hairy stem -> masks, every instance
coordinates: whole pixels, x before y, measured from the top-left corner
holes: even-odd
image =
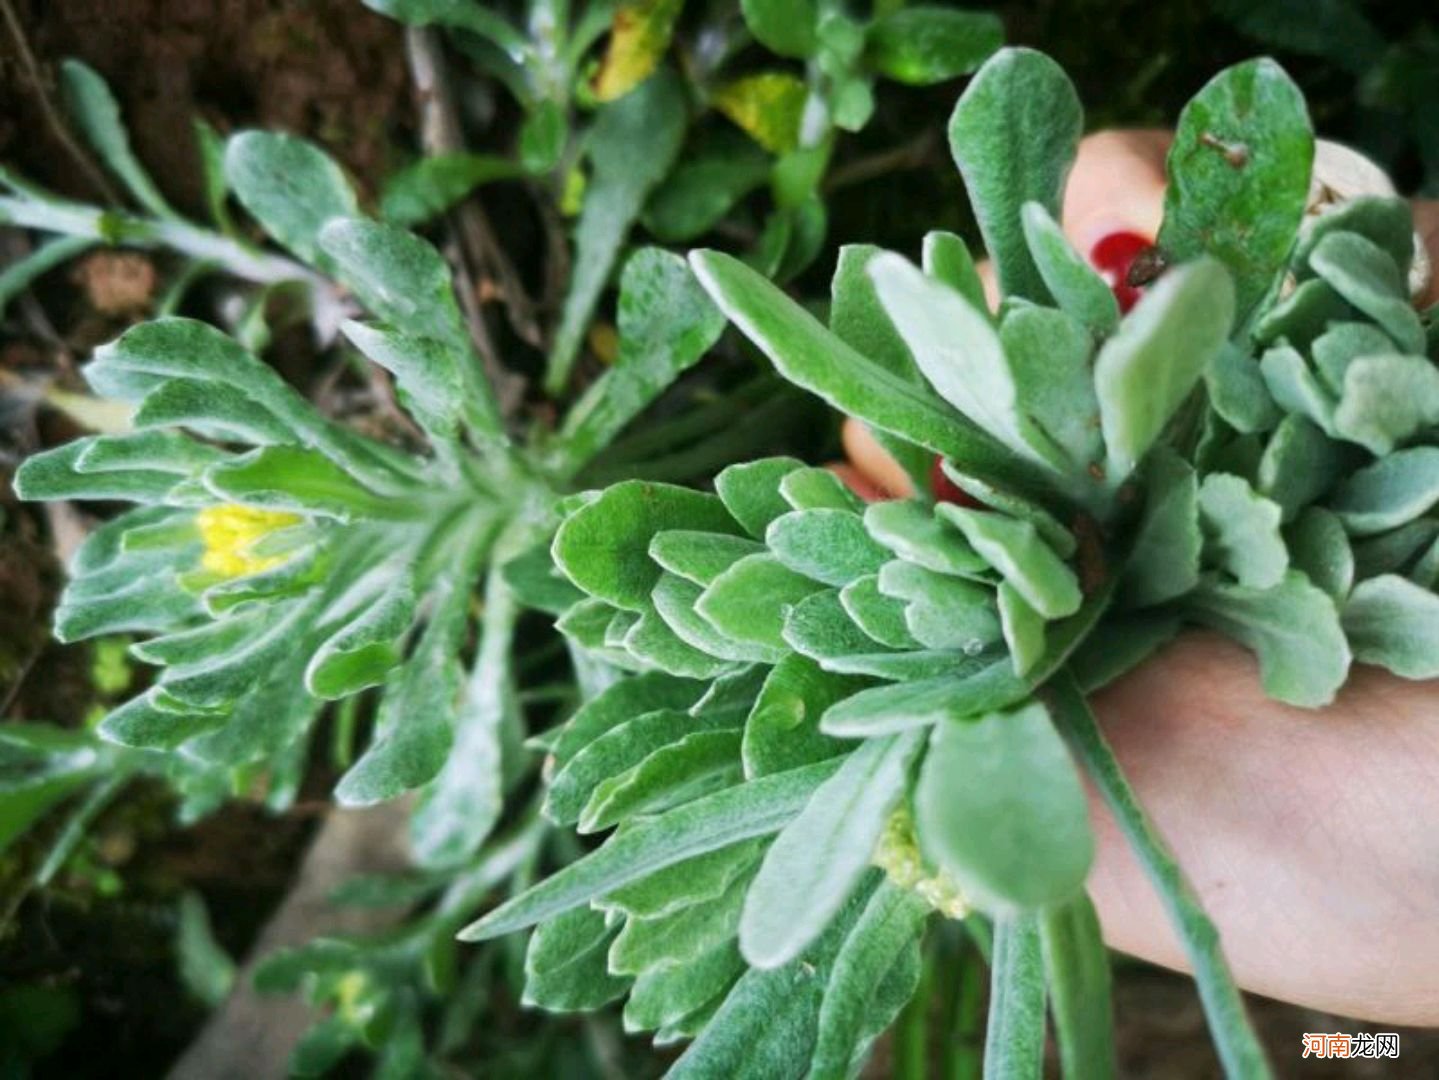
[[[1086,769],[1113,814],[1165,906],[1188,955],[1212,1035],[1227,1076],[1239,1078],[1269,1077],[1270,1073],[1265,1054],[1248,1019],[1243,999],[1224,958],[1217,929],[1202,907],[1179,864],[1136,797],[1071,673],[1063,672],[1052,682],[1050,690],[1056,724]]]

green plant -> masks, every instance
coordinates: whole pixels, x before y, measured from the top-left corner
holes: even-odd
[[[144,247],[182,258],[156,318],[98,350],[84,374],[98,398],[126,407],[128,424],[30,457],[15,478],[22,498],[137,503],[93,530],[77,554],[54,623],[62,642],[125,633],[154,676],[83,735],[7,726],[3,808],[17,831],[67,799],[77,807],[35,883],[43,885],[64,862],[96,812],[135,776],[160,775],[178,787],[187,822],[234,795],[259,796],[277,813],[292,804],[328,730],[341,804],[362,806],[417,791],[409,838],[419,872],[371,890],[417,905],[416,915],[385,939],[325,940],[272,961],[261,982],[334,1008],[300,1048],[295,1067],[311,1072],[361,1044],[386,1047],[383,1068],[409,1072],[425,1053],[420,1010],[456,985],[494,976],[497,959],[454,968],[453,934],[495,890],[517,890],[541,861],[568,857],[517,804],[534,765],[521,743],[526,692],[562,705],[614,677],[607,667],[577,657],[578,676],[547,687],[534,672],[553,672],[544,635],[517,636],[518,595],[540,611],[566,608],[576,593],[550,571],[545,547],[569,491],[611,475],[694,479],[772,439],[777,423],[807,408],[768,375],[668,399],[666,417],[627,438],[616,437],[712,346],[724,323],[681,259],[657,249],[623,250],[637,220],[662,241],[706,235],[736,216],[739,200],[773,179],[778,205],[749,239],[757,265],[789,276],[821,250],[824,217],[818,195],[836,125],[818,122],[800,147],[799,106],[843,80],[860,87],[879,72],[917,83],[970,71],[998,42],[992,18],[924,11],[848,27],[843,71],[809,45],[811,85],[779,71],[735,75],[715,56],[685,80],[662,64],[669,31],[635,52],[610,4],[591,4],[568,26],[559,5],[536,4],[523,35],[477,5],[376,4],[414,24],[445,23],[457,49],[512,90],[526,114],[512,155],[437,152],[390,178],[372,216],[342,168],[309,142],[280,134],[199,130],[212,224],[200,225],[174,210],[134,156],[109,88],[84,64],[64,65],[65,94],[76,127],[133,199],[135,210],[78,204],[3,172],[0,221],[49,238],[0,278],[0,303],[91,246]],[[408,229],[456,206],[479,184],[522,177],[558,198],[573,189],[587,162],[574,237],[577,264],[557,326],[525,343],[551,341],[551,388],[560,392],[612,278],[618,277],[615,354],[552,425],[522,426],[479,317],[460,302],[440,252]],[[263,361],[279,292],[299,297],[320,341],[396,394],[384,438],[327,417]],[[189,286],[212,271],[258,285],[225,331],[175,312],[195,308]],[[713,96],[754,142],[702,132],[689,152],[680,147]],[[793,113],[780,133],[765,129],[757,103],[778,90]],[[456,1004],[436,1045],[446,1051],[468,1033],[472,1007]],[[610,51],[592,83],[585,56],[614,16]],[[288,255],[261,249],[231,199]],[[733,11],[719,16],[733,40],[725,56],[747,41]],[[923,44],[937,33],[964,53],[936,56]],[[779,196],[783,162],[809,153]]]
[[[1271,696],[1311,708],[1330,703],[1356,657],[1414,679],[1439,676],[1434,505],[1439,504],[1439,333],[1410,307],[1405,277],[1414,242],[1407,206],[1366,198],[1306,219],[1313,139],[1302,95],[1273,61],[1245,62],[1216,76],[1180,115],[1152,284],[1125,317],[1107,283],[1065,241],[1054,220],[1083,121],[1075,93],[1053,61],[1028,50],[1004,50],[985,65],[956,105],[949,136],[1005,300],[991,316],[969,251],[954,235],[930,234],[921,266],[863,246],[841,251],[827,327],[753,270],[722,253],[697,251],[690,261],[711,298],[788,379],[886,434],[922,490],[930,454],[981,508],[913,501],[863,505],[831,474],[782,457],[729,466],[716,477],[715,494],[632,480],[569,502],[551,548],[556,568],[584,594],[558,621],[577,646],[637,673],[600,693],[549,735],[548,816],[588,834],[614,830],[601,846],[462,931],[478,941],[530,926],[528,997],[551,1009],[626,997],[625,1024],[664,1041],[693,1037],[672,1075],[849,1076],[920,982],[920,941],[934,913],[994,924],[987,1076],[1038,1076],[1049,1011],[1066,1075],[1105,1075],[1114,1071],[1106,957],[1084,884],[1094,849],[1079,771],[1100,789],[1167,907],[1193,966],[1219,1055],[1230,1076],[1269,1072],[1210,923],[1117,767],[1084,696],[1141,661],[1189,621],[1214,626],[1252,648]]]

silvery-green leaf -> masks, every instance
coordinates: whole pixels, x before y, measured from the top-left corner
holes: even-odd
[[[817,658],[826,671],[844,674],[868,676],[887,681],[923,680],[952,674],[962,669],[966,656],[958,650],[918,650],[908,651],[884,651],[868,653],[855,653]]]
[[[846,245],[841,247],[831,287],[830,330],[858,352],[912,383],[921,384],[923,380],[905,344],[879,302],[867,267],[881,250],[870,245]],[[874,431],[875,437],[905,471],[917,488],[926,481],[931,455],[923,449],[884,431]]]
[[[765,545],[741,537],[694,530],[670,530],[655,534],[650,544],[649,555],[665,570],[682,577],[701,587],[708,586],[718,575],[744,556],[763,553]]]
[[[225,176],[240,202],[271,237],[305,261],[328,268],[330,264],[318,240],[322,229],[330,219],[352,217],[359,212],[354,191],[335,161],[310,142],[292,135],[263,131],[243,131],[232,136],[226,145]]]
[[[783,829],[768,850],[746,899],[740,926],[740,949],[751,966],[773,969],[799,956],[821,933],[841,907],[867,869],[890,809],[904,796],[909,768],[922,743],[918,732],[866,741],[846,758],[839,770],[817,789],[802,813]]]
[[[599,497],[574,511],[558,527],[552,550],[555,562],[576,585],[589,594],[620,607],[638,611],[648,607],[648,596],[663,570],[647,553],[654,534],[671,529],[689,529],[734,534],[740,530],[718,497],[680,487],[635,480],[623,482],[604,491]]]
[[[1186,261],[1206,253],[1219,259],[1234,277],[1235,311],[1241,318],[1264,296],[1287,260],[1308,200],[1314,141],[1303,94],[1278,64],[1268,59],[1255,59],[1227,68],[1205,85],[1182,110],[1167,160],[1168,184],[1159,244],[1175,261]]]
[[[693,645],[674,629],[670,623],[655,607],[640,614],[632,626],[626,630],[620,644],[631,655],[648,666],[684,677],[702,679],[714,678],[730,669],[733,665],[725,659],[716,657],[701,647]]]
[[[1378,323],[1406,353],[1423,353],[1426,345],[1424,327],[1410,302],[1407,283],[1396,262],[1378,245],[1356,233],[1336,232],[1325,236],[1309,254],[1309,262],[1314,271],[1351,304]]]
[[[1149,288],[1112,337],[1105,342],[1095,362],[1094,376],[1108,461],[1108,483],[1116,485],[1129,475],[1162,431],[1228,337],[1235,310],[1234,291],[1223,265],[1208,256],[1170,271]]]
[[[925,647],[933,649],[957,649],[973,655],[1000,639],[1001,631],[992,588],[942,574],[902,560],[894,560],[885,564],[879,574],[878,585],[880,593],[906,602],[905,623],[909,633]]]
[[[987,1026],[984,1053],[987,1076],[1009,1080],[1040,1080],[1043,1074],[1046,990],[1037,917],[1029,913],[1002,917],[995,920],[990,996],[990,1015]]]
[[[1330,703],[1347,676],[1351,657],[1334,601],[1297,571],[1290,570],[1278,585],[1267,590],[1205,580],[1186,600],[1187,609],[1193,618],[1240,641],[1257,654],[1263,687],[1270,696],[1294,705],[1316,707]]]
[[[750,969],[737,982],[704,1030],[668,1073],[671,1080],[708,1080],[717,1077],[751,1080],[804,1075],[815,1042],[822,997],[835,956],[863,908],[871,891],[867,882],[845,906],[818,942],[802,957],[775,969]]]
[[[926,233],[923,243],[921,265],[926,274],[954,289],[978,311],[987,312],[988,306],[983,283],[971,253],[963,240],[953,233],[937,230]]]
[[[975,550],[991,564],[1037,612],[1049,619],[1063,618],[1079,610],[1083,598],[1076,575],[1041,537],[1033,524],[997,513],[973,510],[950,504],[940,504],[936,512],[959,527]]]
[[[1353,318],[1354,310],[1332,286],[1320,279],[1311,279],[1300,284],[1288,295],[1281,298],[1257,317],[1253,331],[1254,339],[1261,345],[1286,344],[1295,348],[1305,349],[1335,321]]]
[[[1004,637],[1017,675],[1023,676],[1039,662],[1045,652],[1045,619],[1030,606],[1010,583],[1006,581],[1000,583],[997,595],[998,607]]]
[[[1432,518],[1419,518],[1389,531],[1365,538],[1351,540],[1355,561],[1355,578],[1359,580],[1391,572],[1400,572],[1439,536],[1439,521]]]
[[[814,1080],[843,1080],[851,1074],[856,1058],[866,1050],[872,1032],[885,1029],[918,985],[920,969],[920,944],[930,906],[918,896],[886,881],[879,884],[837,955],[820,1010],[818,1033],[808,1075]],[[887,996],[884,992],[891,978],[898,976],[902,986],[889,1008],[876,1015]]]
[[[626,262],[620,278],[617,323],[620,351],[609,369],[589,386],[568,412],[558,434],[566,470],[573,471],[592,458],[715,343],[725,323],[681,257],[653,248],[643,248]]]
[[[1077,896],[1040,914],[1039,925],[1042,951],[1063,1072],[1067,1076],[1110,1076],[1116,1074],[1114,1025],[1111,1007],[1111,982],[1110,961],[1093,904],[1083,890]]]
[[[1412,679],[1429,679],[1439,675],[1439,595],[1396,575],[1389,574],[1358,582],[1343,608],[1342,620],[1357,661],[1380,665],[1401,676]]]
[[[1402,274],[1407,275],[1414,252],[1414,222],[1408,202],[1399,198],[1369,195],[1360,195],[1325,208],[1323,213],[1306,220],[1293,261],[1297,268],[1307,271],[1310,257],[1317,246],[1331,233],[1346,232],[1357,234],[1378,245],[1394,262]]]
[[[414,619],[416,598],[410,575],[400,571],[390,585],[344,623],[318,647],[306,666],[305,685],[310,692],[323,699],[332,700],[350,695],[369,686],[379,685],[403,656],[404,639]]]
[[[715,579],[696,602],[695,609],[724,635],[737,640],[778,649],[784,648],[783,628],[787,610],[823,586],[787,568],[770,554],[759,554],[741,559]]]
[[[1254,473],[1255,485],[1259,492],[1280,505],[1285,521],[1292,520],[1299,510],[1324,494],[1353,466],[1360,455],[1351,447],[1331,439],[1317,426],[1303,417],[1291,414],[1285,417],[1270,437]]]
[[[664,573],[651,594],[655,612],[683,642],[720,660],[740,662],[773,663],[785,652],[781,648],[737,640],[726,635],[696,610],[696,605],[703,594],[703,588],[674,574]]]
[[[791,511],[773,520],[766,531],[765,544],[777,559],[792,570],[828,585],[843,586],[860,577],[877,571],[889,559],[889,553],[870,537],[860,516],[847,511],[830,509]]]
[[[1205,477],[1199,489],[1199,516],[1205,539],[1204,553],[1208,562],[1224,569],[1242,585],[1257,589],[1267,589],[1279,584],[1288,568],[1288,553],[1280,533],[1281,509],[1277,504],[1256,493],[1243,478],[1217,473]]]
[[[913,385],[855,351],[760,274],[734,259],[718,252],[698,251],[689,256],[695,273],[717,304],[768,357],[790,382],[817,394],[846,414],[938,453],[964,461],[972,468],[1012,478],[1019,471],[994,441],[956,415],[945,400],[926,387]]]
[[[486,940],[520,929],[605,895],[661,869],[744,840],[774,833],[800,812],[815,789],[838,768],[838,761],[824,761],[734,786],[634,824],[611,837],[602,847],[568,866],[460,931],[461,941]]]
[[[1091,331],[1066,312],[1035,306],[1013,309],[1000,325],[1000,337],[1015,381],[1018,407],[1065,453],[1073,473],[1087,475],[1092,466],[1103,466],[1104,452],[1091,360],[1095,343]],[[1107,286],[1102,286],[1106,294],[1112,296]]]
[[[735,880],[756,866],[768,841],[761,838],[730,845],[665,867],[596,899],[592,906],[607,912],[620,912],[637,918],[656,918],[671,914],[687,906],[721,896]]]
[[[188,713],[159,708],[154,703],[158,688],[153,688],[147,693],[136,696],[105,715],[96,729],[99,735],[107,741],[141,749],[166,751],[173,750],[191,738],[225,724],[229,718],[223,713],[197,710]]]
[[[821,730],[840,738],[875,737],[935,724],[949,718],[961,720],[983,712],[1012,705],[1028,693],[1028,684],[1014,673],[1012,660],[1002,654],[963,658],[950,673],[926,678],[918,678],[861,691],[829,707],[821,720]]]
[[[1020,409],[1018,383],[1000,339],[989,319],[951,288],[931,278],[899,255],[884,253],[868,265],[878,296],[926,379],[943,398],[968,419],[1023,458],[1061,468],[1064,460],[1053,444]]]
[[[1308,507],[1286,530],[1286,541],[1294,568],[1304,573],[1312,583],[1322,589],[1339,604],[1343,604],[1355,580],[1355,565],[1354,556],[1342,524],[1332,512],[1321,507]]]
[[[780,479],[779,488],[781,496],[789,507],[796,511],[827,509],[860,512],[864,505],[857,495],[830,469],[806,466],[792,471]]]
[[[881,304],[869,271],[870,264],[884,252],[873,245],[846,245],[841,247],[831,287],[830,329],[856,351],[910,382],[919,383],[922,378],[907,345]]]
[[[956,106],[948,127],[951,151],[960,170],[1003,293],[1044,301],[1049,294],[1029,252],[1023,231],[1020,208],[1033,200],[1057,219],[1065,183],[1083,127],[1083,113],[1075,90],[1057,63],[1041,53],[1021,48],[1004,48],[988,60],[971,81]]]
[[[870,638],[848,615],[839,598],[838,589],[825,589],[808,596],[792,607],[786,615],[783,631],[785,642],[797,652],[821,663],[856,655],[865,655],[887,651],[885,647]]]
[[[1327,432],[1333,430],[1333,414],[1337,403],[1298,351],[1286,344],[1267,349],[1260,360],[1260,370],[1265,383],[1275,402],[1285,411],[1303,416]]]
[[[931,507],[914,500],[886,500],[870,504],[864,511],[864,523],[871,536],[901,558],[939,573],[963,576],[981,576],[987,569],[987,564],[971,547],[959,531],[935,515]]]
[[[674,744],[695,731],[723,729],[724,725],[705,720],[676,709],[664,709],[625,719],[585,745],[553,776],[547,789],[543,809],[547,817],[559,824],[569,824],[577,821],[591,797],[606,780],[620,775],[640,763],[657,750]]]
[[[687,964],[648,970],[635,979],[622,1013],[626,1032],[654,1030],[682,1021],[686,1016],[722,995],[747,968],[734,943],[727,941]]]
[[[631,92],[599,108],[584,145],[593,170],[586,187],[580,217],[574,229],[575,252],[570,283],[548,361],[546,388],[551,395],[559,394],[566,385],[595,308],[606,285],[614,262],[649,194],[668,173],[680,149],[687,120],[683,89],[674,73],[663,68]]]
[[[1041,277],[1060,309],[1079,321],[1097,338],[1113,333],[1120,320],[1120,310],[1112,289],[1094,269],[1070,244],[1053,215],[1039,202],[1028,202],[1023,206],[1021,214],[1023,230],[1031,257]]]
[[[1226,344],[1216,353],[1205,371],[1205,380],[1210,404],[1229,425],[1241,433],[1263,432],[1272,429],[1281,416],[1264,382],[1259,365],[1249,353],[1231,342]]]
[[[1394,340],[1370,322],[1339,321],[1331,323],[1326,331],[1314,339],[1309,349],[1315,366],[1329,388],[1336,394],[1342,393],[1347,368],[1358,357],[1393,353],[1395,349]]]
[[[537,927],[530,939],[525,957],[525,984],[523,1004],[558,1012],[585,1011],[596,1009],[622,996],[630,985],[630,980],[611,974],[606,965],[606,955],[616,932],[598,912],[585,908],[578,908],[562,913]]]
[[[1439,367],[1422,355],[1389,354],[1359,356],[1345,367],[1339,402],[1334,414],[1334,430],[1339,436],[1361,444],[1377,456],[1382,456],[1392,451],[1398,443],[1439,424]]]
[[[61,86],[67,111],[87,142],[142,206],[157,217],[175,220],[179,216],[167,202],[134,154],[116,99],[102,77],[90,67],[77,59],[66,59],[60,66]]]
[[[150,469],[135,469],[85,474],[76,469],[77,463],[95,436],[75,440],[56,448],[31,455],[22,463],[15,476],[15,490],[18,497],[28,500],[85,499],[121,500],[148,503],[164,502],[169,492],[183,479],[172,472]]]
[[[752,779],[828,758],[846,749],[846,744],[819,732],[819,720],[828,707],[871,684],[866,679],[823,671],[812,659],[791,652],[771,669],[745,722],[742,753],[746,778]]]
[[[941,464],[944,474],[967,494],[985,506],[1034,525],[1040,536],[1063,558],[1070,558],[1079,550],[1076,535],[1037,501],[1008,489],[996,486],[984,479],[963,471],[945,459]]]
[[[1093,858],[1094,844],[1081,777],[1043,704],[1033,700],[1008,712],[987,714],[968,720],[945,719],[934,727],[914,797],[916,829],[921,848],[938,869],[952,876],[964,894],[994,913],[1030,910],[1068,899],[1081,888]]]
[[[637,975],[649,970],[689,964],[733,937],[740,922],[742,906],[751,881],[752,870],[737,876],[719,896],[690,904],[664,915],[652,917],[629,917],[610,949],[608,959],[609,970],[614,974]]]
[[[1198,484],[1194,469],[1175,453],[1167,451],[1152,456],[1146,475],[1147,495],[1145,510],[1134,539],[1130,557],[1124,568],[1120,589],[1122,600],[1131,607],[1153,606],[1183,594],[1198,584],[1202,535],[1199,525]]]
[[[712,792],[741,779],[740,750],[741,732],[737,730],[704,731],[700,729],[656,750],[622,773],[611,776],[596,786],[580,815],[577,831],[590,833],[610,828],[632,816],[657,812]]]
[[[406,409],[428,433],[442,439],[452,438],[460,418],[458,399],[463,392],[457,364],[467,359],[435,339],[417,338],[387,327],[370,326],[347,319],[340,327],[346,338],[369,359],[395,376],[397,392]]]
[[[1439,447],[1424,446],[1400,450],[1356,472],[1336,489],[1328,504],[1338,515],[1352,535],[1367,535],[1392,529],[1424,514],[1439,501]]]
[[[773,457],[747,463],[732,465],[722,470],[715,478],[715,489],[727,509],[749,535],[762,540],[769,523],[792,508],[780,493],[780,483],[787,474],[804,466],[798,459],[785,457]]]
[[[936,5],[917,5],[913,7],[888,10],[869,25],[865,38],[866,59],[881,75],[911,85],[928,85],[968,74],[1004,43],[1003,27],[998,17],[989,12],[952,9]]]
[[[906,621],[906,602],[883,594],[878,588],[878,575],[867,575],[844,587],[838,596],[845,611],[861,630],[881,645],[895,649],[916,649],[921,647],[920,642],[909,632]]]

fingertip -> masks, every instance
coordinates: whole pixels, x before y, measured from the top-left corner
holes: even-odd
[[[1076,160],[1065,191],[1062,220],[1065,233],[1080,252],[1086,256],[1101,239],[1114,232],[1135,232],[1149,238],[1157,236],[1163,217],[1165,182],[1164,162],[1173,134],[1162,129],[1100,131],[1081,140]]]

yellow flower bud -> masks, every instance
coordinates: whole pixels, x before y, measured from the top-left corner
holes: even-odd
[[[270,533],[299,523],[303,519],[290,512],[264,510],[235,504],[225,504],[200,510],[195,520],[205,548],[200,564],[206,570],[225,577],[238,577],[260,572],[284,561],[284,556],[258,555],[251,552],[255,544]]]

